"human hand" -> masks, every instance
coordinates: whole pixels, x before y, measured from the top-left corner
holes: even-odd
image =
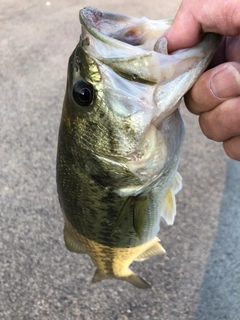
[[[199,120],[200,126],[203,132],[207,137],[216,141],[223,142],[223,147],[228,156],[236,160],[240,160],[240,4],[239,0],[232,0],[220,2],[216,0],[201,0],[197,1],[187,0],[183,0],[172,26],[165,35],[168,41],[168,49],[170,53],[181,48],[195,46],[203,37],[205,32],[214,32],[224,35],[223,39],[210,65],[211,69],[207,70],[199,79],[190,91],[186,94],[185,99],[187,108],[193,113],[199,115]]]

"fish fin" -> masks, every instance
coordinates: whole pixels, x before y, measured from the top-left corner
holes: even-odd
[[[128,212],[129,207],[130,207],[133,202],[133,197],[129,196],[131,197],[128,197],[121,208],[119,212],[116,220],[113,226],[113,228],[112,235],[116,229],[120,224],[122,221],[124,217]]]
[[[175,195],[176,194],[182,189],[182,179],[181,175],[177,172],[174,178],[174,179],[173,183],[171,187],[173,190]]]
[[[133,222],[134,230],[139,238],[141,237],[142,233],[145,223],[147,211],[149,196],[147,195],[143,196],[139,196],[134,198],[133,220]]]
[[[161,215],[164,219],[168,225],[172,225],[174,223],[174,219],[176,214],[176,207],[175,194],[173,189],[171,188],[170,188],[167,193],[165,197],[162,210]]]
[[[68,250],[72,252],[79,253],[87,253],[86,249],[84,248],[80,242],[69,229],[65,221],[64,228],[64,239],[65,245]]]
[[[99,269],[97,268],[94,275],[92,279],[92,283],[94,283],[98,282],[102,280],[111,278],[111,276],[107,275]]]
[[[164,248],[162,246],[159,241],[160,241],[158,238],[156,243],[155,243],[149,248],[140,255],[134,260],[137,261],[143,261],[152,257],[160,254],[164,254],[166,252]]]
[[[118,279],[129,282],[130,283],[134,286],[141,289],[147,289],[151,288],[151,285],[150,285],[143,279],[139,276],[133,273],[131,275],[124,277],[118,278]]]
[[[126,276],[122,276],[120,277],[116,276],[112,275],[114,276],[107,275],[100,270],[101,269],[96,269],[95,273],[92,280],[92,283],[95,283],[105,279],[108,279],[113,278],[131,283],[134,286],[138,288],[143,289],[151,288],[151,286],[144,280],[139,276],[135,274],[129,270],[131,273],[130,275]]]

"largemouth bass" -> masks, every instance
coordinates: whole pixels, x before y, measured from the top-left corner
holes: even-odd
[[[184,135],[184,125],[178,109],[183,97],[207,66],[215,51],[220,39],[216,34],[208,34],[199,45],[193,48],[178,51],[168,55],[166,38],[160,38],[172,23],[171,19],[154,21],[143,18],[139,19],[100,11],[89,7],[80,10],[80,21],[82,25],[82,33],[79,41],[69,60],[67,84],[60,127],[57,160],[57,184],[60,203],[65,220],[64,233],[65,244],[70,251],[88,254],[97,268],[92,282],[108,278],[114,278],[127,281],[139,288],[150,288],[148,283],[129,269],[130,264],[135,260],[143,260],[165,252],[157,236],[160,226],[161,216],[169,225],[173,224],[176,213],[175,195],[182,187],[181,177],[177,171]]]

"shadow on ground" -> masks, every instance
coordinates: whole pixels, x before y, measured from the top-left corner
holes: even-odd
[[[226,180],[219,219],[219,225],[215,240],[207,263],[205,273],[200,291],[200,301],[196,316],[196,320],[205,319],[211,320],[232,319],[240,319],[235,315],[240,315],[240,255],[235,253],[240,252],[240,217],[239,213],[240,201],[240,186],[239,182],[240,170],[240,166],[238,162],[234,161],[228,161]]]

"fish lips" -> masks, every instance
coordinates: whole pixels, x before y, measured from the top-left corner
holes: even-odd
[[[122,15],[104,12],[90,7],[86,7],[80,11],[80,21],[82,25],[82,42],[84,51],[97,61],[110,68],[122,77],[133,82],[144,83],[155,88],[152,97],[157,108],[153,116],[159,123],[176,109],[179,101],[183,96],[191,87],[206,68],[212,57],[221,39],[219,35],[210,33],[196,46],[192,48],[177,51],[169,55],[167,52],[167,42],[165,38],[160,37],[171,25],[173,19],[157,20],[150,20],[144,17],[139,19]]]
[[[134,162],[135,149],[129,163],[127,157],[125,163],[130,171],[137,174],[141,181],[146,179],[141,173],[149,162],[154,172],[158,172],[157,177],[161,172],[162,165],[156,164],[160,153],[164,164],[170,153],[169,146],[176,144],[168,142],[173,130],[169,130],[166,143],[163,136],[160,140],[159,133],[163,125],[168,126],[169,120],[165,120],[179,107],[182,98],[205,69],[210,61],[221,39],[220,35],[212,34],[207,34],[203,40],[196,47],[177,51],[169,55],[167,51],[167,42],[165,38],[161,38],[162,34],[170,27],[173,19],[157,20],[149,20],[145,18],[140,19],[117,14],[108,13],[89,7],[80,10],[80,21],[82,25],[81,45],[86,54],[92,57],[98,66],[103,83],[102,88],[109,107],[114,113],[123,118],[131,117],[131,125],[141,138],[139,142],[139,150],[146,150],[139,165]],[[175,127],[178,122],[179,129],[175,132],[183,132],[182,125],[178,120],[170,119]],[[154,153],[151,147],[145,148],[146,141],[155,146]],[[162,154],[162,145],[168,150]],[[153,155],[156,160],[152,166]],[[167,136],[168,129],[163,134]],[[127,86],[132,86],[128,91]]]

